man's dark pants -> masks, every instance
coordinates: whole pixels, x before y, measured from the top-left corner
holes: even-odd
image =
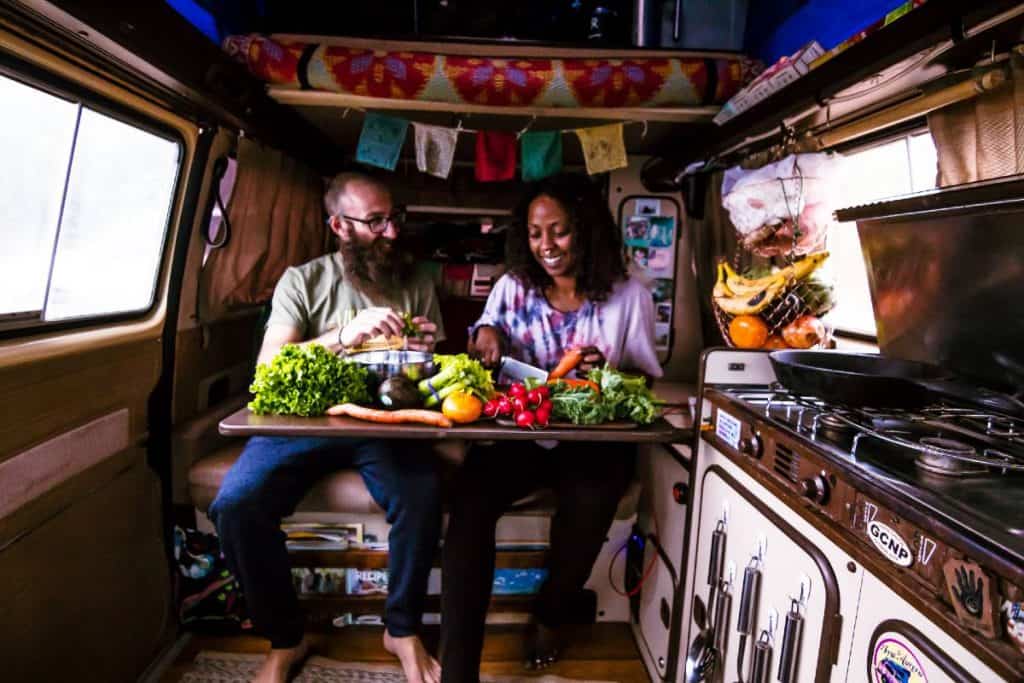
[[[435,459],[427,447],[416,441],[389,441],[374,439],[304,437],[252,437],[226,477],[208,513],[219,534],[227,563],[241,584],[256,630],[269,638],[274,649],[298,646],[304,634],[304,620],[293,585],[281,519],[293,513],[297,505],[318,480],[338,469],[357,468],[374,500],[384,509],[391,528],[389,539],[389,591],[385,607],[385,624],[391,636],[402,637],[419,633],[428,578],[438,545],[441,520],[440,494]]]

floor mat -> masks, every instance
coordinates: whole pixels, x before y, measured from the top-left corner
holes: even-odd
[[[404,683],[405,679],[399,666],[342,662],[314,655],[308,659],[297,676],[291,680],[297,683]],[[181,679],[181,683],[249,683],[254,677],[266,655],[206,651],[202,651],[196,657],[191,667]],[[551,675],[532,677],[482,676],[481,681],[485,683],[512,683],[516,681],[525,681],[531,683],[561,683],[565,682],[596,683],[611,683],[607,681],[593,681],[581,679],[572,679]]]

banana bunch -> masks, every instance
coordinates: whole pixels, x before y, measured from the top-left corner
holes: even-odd
[[[717,279],[713,291],[713,299],[722,310],[732,315],[757,314],[768,306],[794,282],[804,279],[814,272],[828,257],[827,251],[813,253],[773,274],[756,279],[746,278],[739,274],[725,262],[719,263]]]

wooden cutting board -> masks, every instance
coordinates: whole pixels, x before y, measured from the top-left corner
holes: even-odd
[[[619,430],[630,430],[638,427],[637,423],[626,421],[614,421],[591,425],[579,425],[568,422],[555,422],[553,421],[548,423],[547,428],[556,429]],[[496,424],[507,427],[515,427],[517,426],[514,420],[509,418],[502,417],[496,419]],[[543,429],[538,429],[537,433],[543,433]]]

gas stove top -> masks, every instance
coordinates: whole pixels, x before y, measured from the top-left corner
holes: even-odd
[[[1024,421],[966,408],[937,405],[915,412],[848,408],[826,404],[817,398],[796,395],[777,385],[765,387],[718,388],[766,420],[787,429],[831,459],[856,470],[908,500],[925,507],[978,538],[1020,558],[1024,558],[1024,463]]]

